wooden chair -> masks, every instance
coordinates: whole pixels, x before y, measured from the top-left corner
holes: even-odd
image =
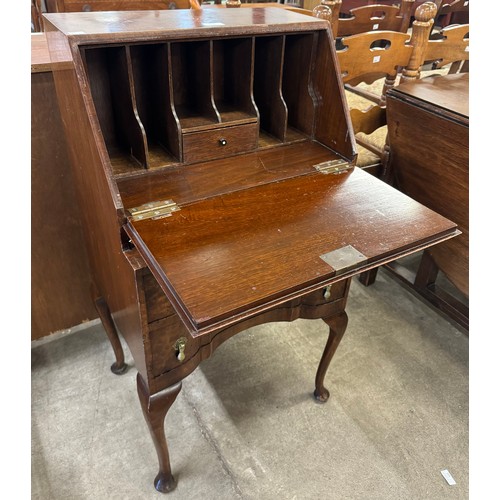
[[[42,11],[41,0],[31,0],[31,26],[32,24],[31,31],[34,32],[43,32]]]
[[[372,31],[380,31],[385,30],[406,33],[410,25],[412,10],[415,0],[401,0],[401,7],[396,5],[372,4],[359,7],[350,10],[347,17],[338,16],[337,18],[332,20],[332,30],[335,37],[342,37]],[[339,11],[343,8],[341,5]]]
[[[439,7],[436,17],[435,28],[438,31],[447,26],[454,24],[469,24],[469,0],[456,0],[452,1],[448,0],[444,0]]]
[[[386,168],[389,150],[387,138],[385,107],[385,94],[395,83],[402,67],[400,79],[404,81],[418,78],[424,52],[437,10],[436,5],[428,1],[417,8],[411,34],[389,31],[368,32],[341,38],[344,48],[337,50],[337,54],[343,83],[353,89],[359,86],[365,87],[363,92],[346,92],[354,131],[359,149],[358,166],[365,169],[378,176],[385,179],[387,175]],[[378,86],[372,86],[378,80]]]
[[[448,74],[469,72],[469,24],[461,25],[450,25],[438,31],[439,37],[432,37],[427,43],[424,56],[424,64],[430,66],[431,70],[441,69],[449,65]]]

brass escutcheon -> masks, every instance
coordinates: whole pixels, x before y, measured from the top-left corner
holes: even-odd
[[[184,337],[180,337],[182,338],[177,339],[173,347],[177,352],[177,358],[181,363],[185,358],[185,349],[187,341],[188,340]]]
[[[325,289],[325,290],[323,295],[325,300],[329,300],[331,296],[331,286],[333,285],[328,285]]]

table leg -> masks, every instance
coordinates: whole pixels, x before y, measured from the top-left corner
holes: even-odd
[[[111,371],[115,374],[119,375],[125,373],[127,370],[128,366],[124,361],[124,354],[122,346],[113,320],[107,304],[103,298],[99,296],[94,299],[95,306],[109,340],[112,346],[116,360],[111,367]]]
[[[181,389],[183,383],[179,382],[155,394],[151,395],[142,377],[138,373],[137,378],[137,387],[139,398],[145,419],[147,423],[157,453],[159,464],[159,471],[154,480],[154,486],[159,492],[166,493],[175,489],[176,483],[171,471],[168,449],[164,427],[165,418],[168,411],[175,400]]]
[[[323,403],[327,401],[330,395],[328,390],[324,386],[324,379],[330,363],[347,327],[348,319],[347,313],[343,312],[337,315],[322,319],[327,323],[330,328],[329,335],[322,357],[319,364],[316,376],[314,396],[318,401]]]
[[[359,275],[358,279],[360,283],[367,287],[368,286],[372,285],[375,281],[377,276],[378,268],[379,267],[376,267],[364,272]]]

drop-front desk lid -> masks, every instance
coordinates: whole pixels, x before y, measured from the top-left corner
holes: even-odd
[[[314,170],[308,174],[224,193],[181,205],[179,210],[164,218],[128,221],[126,230],[191,334],[196,336],[229,324],[373,267],[457,235],[456,225],[371,175],[355,167],[338,174],[325,174]]]

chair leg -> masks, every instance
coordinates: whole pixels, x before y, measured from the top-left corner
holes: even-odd
[[[137,390],[143,413],[149,429],[157,453],[159,464],[159,471],[154,480],[154,485],[157,491],[165,493],[175,490],[176,482],[171,472],[170,461],[164,427],[165,418],[168,411],[175,400],[181,389],[183,383],[179,382],[155,394],[151,395],[142,377],[138,373],[137,378]]]
[[[324,386],[324,379],[331,361],[347,327],[348,319],[347,313],[343,312],[337,315],[327,318],[323,318],[330,328],[329,335],[322,357],[320,361],[316,375],[314,396],[318,401],[323,403],[327,401],[330,395],[328,390]]]
[[[113,320],[106,301],[101,296],[94,299],[95,306],[109,340],[114,352],[116,360],[111,367],[111,371],[115,374],[120,375],[126,372],[129,366],[124,361],[124,352]]]

